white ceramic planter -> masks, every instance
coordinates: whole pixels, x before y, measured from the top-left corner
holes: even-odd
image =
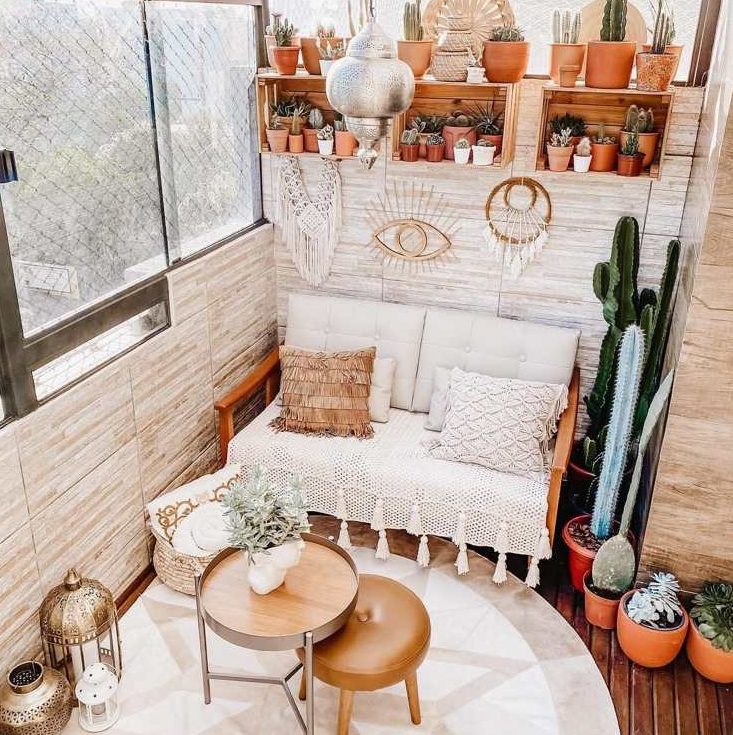
[[[328,140],[318,140],[319,153],[322,155],[332,155],[334,143],[333,139]]]
[[[496,146],[482,146],[474,145],[472,148],[474,165],[479,166],[492,166],[496,150]]]
[[[320,60],[321,75],[327,76],[329,70],[333,64],[335,60]]]
[[[268,594],[283,584],[287,570],[298,564],[304,544],[303,540],[294,540],[254,555],[251,563],[248,568],[248,579],[250,587],[255,593],[262,595]]]
[[[573,157],[573,161],[574,171],[580,173],[584,173],[588,172],[591,164],[592,156],[580,156],[574,153]]]
[[[454,159],[456,164],[464,165],[468,163],[471,152],[471,148],[456,148],[454,145]]]

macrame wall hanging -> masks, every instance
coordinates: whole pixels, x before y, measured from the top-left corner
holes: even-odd
[[[539,254],[549,240],[548,229],[552,214],[552,206],[548,192],[537,180],[525,177],[515,177],[503,181],[492,190],[486,202],[486,213],[487,223],[484,233],[485,240],[500,262],[505,256],[508,260],[511,274],[516,278],[523,273],[525,269]]]
[[[311,199],[306,189],[296,156],[280,156],[275,218],[281,227],[282,237],[288,248],[299,275],[311,286],[318,287],[329,277],[341,224],[341,182],[337,160],[322,159],[315,200]]]
[[[451,251],[452,240],[459,228],[459,220],[445,196],[435,192],[434,187],[403,181],[399,186],[395,180],[385,188],[384,196],[378,193],[368,208],[368,213],[377,227],[373,234],[371,243],[385,263],[404,269],[414,270],[426,267],[432,268],[439,260],[454,257]]]

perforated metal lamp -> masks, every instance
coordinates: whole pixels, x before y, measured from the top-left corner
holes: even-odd
[[[368,24],[350,41],[345,57],[334,63],[328,73],[326,81],[326,92],[330,104],[343,115],[347,128],[356,138],[359,143],[358,157],[365,168],[370,169],[378,156],[375,146],[388,132],[390,119],[409,108],[415,93],[415,81],[413,73],[409,66],[397,58],[396,44],[375,21],[374,4],[371,0]]]

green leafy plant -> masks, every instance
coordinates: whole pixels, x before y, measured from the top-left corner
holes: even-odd
[[[471,116],[474,120],[476,129],[479,134],[496,135],[502,135],[504,111],[500,109],[498,112],[494,110],[494,99],[487,101],[485,107],[481,105],[477,105],[471,109]]]
[[[290,493],[278,494],[275,490],[261,467],[256,467],[253,471],[251,479],[247,482],[238,477],[231,490],[224,495],[222,501],[230,546],[248,551],[248,562],[252,564],[254,555],[280,545],[288,541],[296,540],[310,528],[300,486],[296,481],[291,482]]]
[[[630,105],[626,112],[624,128],[625,132],[642,134],[640,133],[645,133],[654,132],[655,128],[655,122],[653,110],[650,108],[646,109],[640,108],[636,105]]]
[[[426,142],[426,145],[431,146],[436,146],[444,144],[445,140],[442,135],[435,133],[429,135]]]
[[[704,590],[693,598],[690,614],[702,636],[710,641],[713,647],[733,654],[733,585],[726,583],[709,583],[704,586]]]
[[[584,118],[566,113],[563,115],[558,115],[553,117],[550,121],[550,129],[551,133],[560,132],[565,129],[570,129],[572,137],[582,136],[586,135],[586,122]]]
[[[570,128],[566,128],[558,132],[553,132],[550,138],[548,145],[552,147],[566,148],[572,145],[572,136]]]
[[[512,24],[505,24],[492,28],[488,40],[500,42],[521,42],[525,40],[525,37],[523,31],[519,26]]]
[[[326,125],[317,131],[317,140],[333,140],[334,136],[334,129],[331,125]]]
[[[683,617],[683,609],[677,595],[680,589],[679,583],[672,574],[659,572],[652,574],[652,578],[647,587],[637,590],[629,599],[626,605],[626,610],[631,620],[643,626],[654,629],[666,629],[678,627]]]
[[[277,47],[288,47],[292,46],[292,39],[295,34],[297,29],[285,17],[274,29],[274,34]]]
[[[612,42],[619,42],[624,41],[626,34],[627,14],[628,4],[628,0],[606,0],[604,8],[602,24],[600,34],[601,41]]]
[[[403,36],[405,41],[419,41],[423,40],[423,32],[421,10],[421,0],[410,0],[404,4],[403,13]]]
[[[553,23],[552,27],[553,33],[553,43],[558,44],[577,44],[581,26],[581,19],[579,11],[572,14],[570,10],[566,10],[562,13],[558,8],[553,12]]]
[[[420,132],[414,128],[409,128],[404,130],[401,136],[401,144],[406,145],[418,145]]]
[[[460,110],[456,110],[444,118],[444,125],[451,127],[460,127],[469,128],[474,126],[474,118]]]

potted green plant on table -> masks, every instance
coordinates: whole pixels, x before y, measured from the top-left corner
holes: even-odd
[[[292,481],[289,494],[277,494],[262,469],[257,466],[248,482],[239,477],[232,488],[222,499],[230,546],[245,551],[248,568],[248,580],[251,590],[260,595],[267,594],[281,585],[289,568],[297,565],[303,545],[301,534],[310,530],[300,488],[298,482]]]
[[[453,160],[454,156],[453,152],[454,144],[459,138],[464,138],[468,141],[470,146],[477,141],[476,135],[475,122],[472,116],[463,112],[462,110],[456,110],[445,118],[442,130],[442,136],[445,141],[445,159]]]
[[[454,159],[456,164],[464,165],[468,164],[471,151],[471,145],[467,138],[461,138],[455,142],[454,149]]]
[[[689,616],[678,599],[679,584],[673,574],[665,573],[654,573],[647,587],[627,592],[622,598],[618,608],[617,627],[617,635],[619,643],[626,656],[639,665],[651,668],[657,668],[665,666],[674,660],[680,651],[684,643],[689,623]]]
[[[666,0],[658,0],[655,6],[653,0],[649,0],[649,4],[652,17],[652,26],[651,31],[653,36],[659,19],[660,13],[665,13],[669,21],[669,31],[665,53],[671,54],[675,57],[675,61],[672,71],[671,80],[675,79],[684,47],[682,44],[675,44],[676,34],[676,28],[674,11]],[[642,45],[642,52],[649,52],[652,47],[653,43],[646,43]]]
[[[477,166],[492,166],[496,152],[495,146],[487,139],[481,138],[476,145],[472,146],[473,163]]]
[[[608,172],[615,171],[617,167],[617,159],[619,147],[616,137],[606,135],[605,125],[600,124],[596,132],[591,138],[591,152],[592,158],[590,166],[590,171],[603,172]]]
[[[555,9],[553,15],[552,31],[553,41],[550,47],[550,66],[549,75],[555,84],[561,85],[560,73],[562,67],[573,67],[580,71],[585,60],[586,44],[578,42],[581,25],[580,13],[567,10],[561,13],[560,9]]]
[[[636,105],[630,105],[626,113],[624,127],[620,134],[620,144],[623,149],[630,136],[635,135],[638,139],[638,150],[643,154],[642,167],[646,168],[650,166],[656,154],[660,133],[656,130],[654,113],[651,108],[646,109],[640,108]]]
[[[516,25],[510,24],[504,24],[493,28],[490,32],[488,40],[484,42],[482,60],[488,82],[509,83],[517,83],[524,77],[529,61],[530,45],[525,39],[522,29]]]
[[[416,79],[422,78],[430,66],[432,50],[432,41],[423,39],[424,32],[422,24],[421,5],[421,0],[409,0],[403,6],[403,40],[398,40],[398,58],[410,66]]]
[[[587,173],[590,168],[592,157],[592,150],[590,138],[586,136],[581,139],[579,143],[575,147],[575,152],[573,155],[573,167],[575,172],[583,173]]]
[[[725,684],[733,683],[733,585],[726,583],[709,583],[704,586],[704,590],[693,598],[690,614],[691,619],[686,646],[687,655],[695,670],[706,678],[718,683]]]
[[[632,133],[626,136],[617,157],[617,173],[621,176],[634,177],[640,175],[643,169],[644,154],[639,149],[639,139],[637,133]]]
[[[400,157],[402,161],[411,162],[416,162],[419,157],[419,149],[420,147],[418,130],[414,128],[408,128],[402,132],[400,143]]]
[[[319,152],[322,155],[333,155],[334,137],[334,131],[333,127],[329,125],[326,125],[317,132]]]
[[[559,132],[553,132],[550,139],[547,144],[548,164],[550,171],[559,172],[567,170],[574,150],[570,128],[566,128]]]
[[[474,121],[478,140],[485,140],[495,147],[495,156],[501,153],[503,141],[503,126],[504,110],[495,111],[494,106],[494,100],[492,99],[486,102],[485,106],[477,105],[471,110],[471,115]]]
[[[589,41],[587,46],[585,84],[587,87],[607,89],[624,89],[629,86],[636,53],[636,44],[632,41],[625,41],[628,0],[606,0],[604,9],[599,41]]]
[[[445,141],[443,137],[439,134],[435,133],[428,136],[426,144],[426,160],[429,162],[439,162],[444,159]]]
[[[667,50],[674,33],[674,25],[671,17],[664,8],[664,0],[659,0],[652,40],[650,48],[637,54],[636,58],[637,78],[637,88],[644,91],[661,92],[668,89],[672,81],[678,62],[678,57]]]
[[[303,128],[304,140],[304,148],[306,152],[311,152],[316,153],[319,151],[317,135],[318,130],[324,127],[325,123],[323,115],[319,108],[313,107],[308,116],[307,127]]]
[[[299,46],[293,44],[293,37],[296,31],[295,27],[285,18],[274,28],[274,32],[276,45],[272,50],[273,61],[278,74],[285,76],[294,75],[296,72],[300,50]]]
[[[278,116],[272,116],[268,124],[266,131],[266,136],[271,153],[279,154],[287,152],[289,129],[282,124]]]
[[[336,155],[343,157],[349,157],[353,156],[354,151],[357,146],[357,142],[355,136],[348,130],[343,116],[338,116],[334,123],[335,151]]]

